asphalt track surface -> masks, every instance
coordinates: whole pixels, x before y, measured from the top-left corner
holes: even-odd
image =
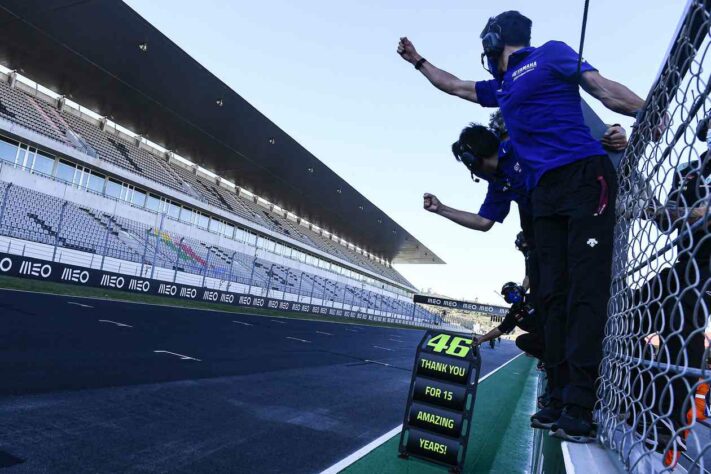
[[[283,472],[296,473],[319,472],[401,423],[415,349],[422,331],[184,309],[0,290],[0,471],[9,473],[114,472]],[[512,343],[505,341],[494,350],[483,348],[483,375],[519,353]]]

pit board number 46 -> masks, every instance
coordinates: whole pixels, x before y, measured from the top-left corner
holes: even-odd
[[[456,336],[452,336],[448,334],[438,334],[430,339],[426,345],[434,352],[439,353],[443,352],[448,355],[463,358],[467,356],[471,348],[472,339]]]

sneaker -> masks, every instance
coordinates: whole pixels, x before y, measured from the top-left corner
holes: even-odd
[[[588,443],[594,441],[596,436],[595,427],[592,421],[592,415],[591,411],[575,405],[566,405],[561,414],[558,420],[553,423],[550,429],[552,436],[568,441],[578,443]]]
[[[548,430],[560,417],[562,412],[562,405],[555,400],[550,400],[548,404],[531,416],[531,426],[532,428]]]

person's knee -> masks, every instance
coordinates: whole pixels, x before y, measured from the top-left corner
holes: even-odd
[[[534,333],[526,333],[517,337],[515,341],[516,346],[521,350],[537,358],[542,359],[544,354],[544,346],[542,338],[538,335]]]

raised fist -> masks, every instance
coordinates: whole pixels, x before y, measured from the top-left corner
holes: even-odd
[[[410,40],[406,37],[401,37],[397,47],[397,51],[400,56],[405,60],[414,65],[421,57],[417,52],[414,46]]]
[[[430,212],[438,212],[440,208],[441,204],[436,196],[428,193],[425,193],[423,197],[423,205],[424,209]]]

